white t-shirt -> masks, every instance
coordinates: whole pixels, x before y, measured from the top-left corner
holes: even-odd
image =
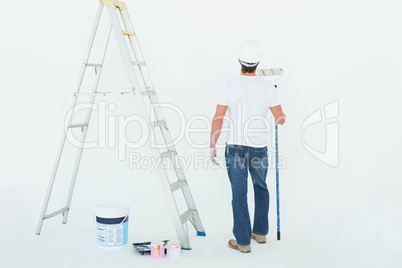
[[[260,77],[256,76],[248,76],[240,75],[225,82],[222,86],[219,93],[217,105],[221,105],[228,106],[228,118],[224,118],[229,124],[229,134],[225,141],[229,144],[243,145],[253,147],[264,147],[268,144],[269,122],[267,119],[267,114],[270,107],[276,106],[280,105],[277,94],[277,90],[271,82]]]

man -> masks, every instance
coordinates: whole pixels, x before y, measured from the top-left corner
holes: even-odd
[[[256,76],[256,69],[262,57],[261,51],[257,43],[252,40],[245,41],[239,50],[239,62],[241,66],[241,75],[225,82],[220,91],[215,115],[212,124],[210,144],[210,159],[217,166],[215,147],[221,131],[224,116],[227,110],[230,123],[230,129],[225,151],[226,166],[232,190],[233,228],[234,239],[229,240],[229,247],[245,253],[251,252],[250,242],[252,237],[259,243],[265,243],[268,230],[269,193],[267,188],[266,179],[268,168],[267,141],[267,122],[266,118],[269,108],[274,116],[277,123],[282,125],[285,121],[285,117],[278,99],[276,89],[271,82]],[[255,202],[255,209],[253,229],[251,227],[247,201],[247,182],[248,172],[250,172],[254,188]]]

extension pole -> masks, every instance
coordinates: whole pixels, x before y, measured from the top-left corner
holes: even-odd
[[[275,138],[276,154],[275,158],[276,168],[276,196],[277,214],[277,240],[280,240],[280,210],[279,203],[280,205],[279,198],[279,176],[278,157],[278,125],[279,124],[275,123]]]
[[[278,143],[278,125],[275,121],[275,141],[276,153],[275,157],[276,169],[276,187],[277,219],[277,240],[280,240],[280,223],[279,192],[279,171],[278,160],[279,156]],[[270,76],[278,76],[280,77],[274,81],[276,81],[283,76],[283,72],[282,68],[275,68],[273,69],[258,69],[257,71],[257,75],[261,77]],[[275,83],[275,88],[277,88],[277,86]]]

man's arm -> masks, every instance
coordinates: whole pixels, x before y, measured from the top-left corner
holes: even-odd
[[[270,107],[270,109],[272,113],[275,118],[275,120],[278,124],[283,125],[285,122],[285,114],[283,113],[281,105],[277,105],[279,106]]]
[[[221,130],[223,123],[223,119],[226,113],[228,106],[221,105],[217,105],[216,112],[212,122],[211,132],[210,141],[210,148],[215,148],[215,146],[220,135]]]

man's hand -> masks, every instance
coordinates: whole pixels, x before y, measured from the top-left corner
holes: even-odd
[[[210,148],[210,159],[214,166],[215,165],[216,166],[220,164],[216,161],[215,157],[216,158],[217,157],[216,152],[216,148]]]
[[[281,115],[283,116],[279,116],[276,120],[276,123],[282,125],[286,122],[285,121],[287,118],[285,114]]]

